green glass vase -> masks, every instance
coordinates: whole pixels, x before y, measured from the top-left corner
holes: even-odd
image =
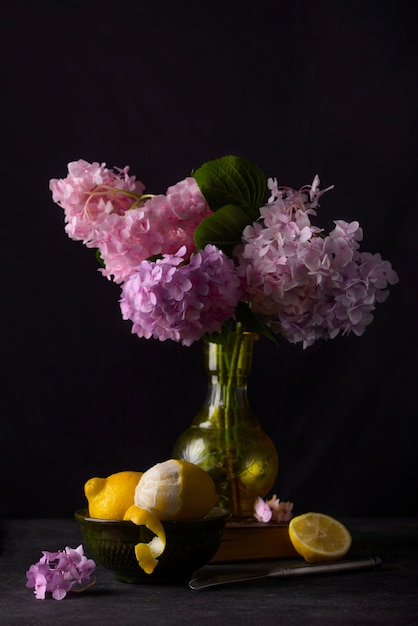
[[[259,337],[254,333],[243,332],[232,334],[226,343],[204,342],[204,360],[208,381],[208,390],[205,402],[189,427],[178,438],[173,450],[173,457],[186,460],[198,465],[210,473],[214,481],[220,498],[219,505],[229,511],[234,519],[253,518],[255,501],[258,496],[265,497],[274,485],[278,471],[278,458],[275,446],[270,438],[262,429],[249,404],[247,394],[247,379],[251,371],[254,341]]]

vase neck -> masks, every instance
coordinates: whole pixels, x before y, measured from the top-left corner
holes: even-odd
[[[211,427],[224,428],[235,428],[239,425],[253,426],[258,423],[250,408],[247,395],[247,379],[251,371],[253,350],[253,343],[259,337],[254,333],[242,333],[231,336],[226,344],[206,342],[204,348],[204,357],[205,367],[208,378],[208,390],[205,405],[199,415],[204,418]]]
[[[244,332],[231,335],[227,342],[221,344],[212,342],[205,341],[204,346],[204,357],[205,367],[208,378],[211,383],[223,386],[233,385],[246,386],[248,377],[251,371],[253,354],[253,347],[254,341],[258,339],[258,335],[255,333]]]

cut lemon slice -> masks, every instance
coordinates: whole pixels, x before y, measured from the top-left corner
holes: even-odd
[[[131,521],[136,524],[145,526],[155,534],[149,543],[142,542],[135,545],[135,554],[139,565],[147,575],[152,573],[158,564],[158,557],[164,552],[166,544],[166,536],[164,528],[159,519],[152,512],[140,508],[135,505],[131,505],[124,514],[124,520]]]
[[[350,533],[344,525],[337,520],[327,515],[320,513],[311,513],[311,512],[293,518],[289,524],[289,537],[296,551],[308,562],[317,562],[334,561],[340,559],[346,555],[351,546],[352,540]]]

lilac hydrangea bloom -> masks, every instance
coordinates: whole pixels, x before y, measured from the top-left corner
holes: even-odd
[[[96,566],[95,562],[84,555],[83,545],[79,545],[75,550],[67,546],[64,551],[53,552],[43,551],[41,559],[35,564],[31,565],[26,573],[27,580],[26,587],[33,588],[36,599],[45,599],[47,593],[51,593],[52,597],[57,600],[62,600],[66,595],[76,584],[84,588],[90,586],[93,582],[91,578]]]
[[[387,290],[388,284],[394,284],[399,280],[390,263],[378,255],[359,251],[359,242],[362,238],[362,230],[357,222],[348,223],[342,220],[336,221],[334,230],[325,237],[319,229],[311,224],[309,214],[315,214],[314,208],[320,195],[318,178],[313,194],[305,187],[299,192],[287,189],[282,192],[272,183],[273,199],[260,210],[261,220],[245,228],[243,234],[243,245],[239,253],[239,272],[245,286],[245,298],[252,302],[253,311],[262,316],[274,332],[281,332],[291,343],[302,342],[305,348],[317,340],[336,337],[340,332],[361,335],[372,320],[376,303],[383,302],[388,294]]]
[[[192,255],[188,263],[183,261],[187,250],[183,246],[175,255],[166,255],[155,262],[147,261],[142,262],[123,285],[120,304],[123,318],[133,321],[132,332],[144,338],[154,337],[162,341],[170,339],[188,346],[206,333],[220,332],[224,322],[234,316],[236,307],[241,295],[241,284],[235,272],[234,263],[221,251],[209,243],[205,248]]]

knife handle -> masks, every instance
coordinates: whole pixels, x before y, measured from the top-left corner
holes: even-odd
[[[380,568],[382,565],[382,559],[379,557],[369,557],[365,559],[357,559],[324,563],[313,564],[298,566],[290,568],[283,568],[270,572],[270,576],[274,576],[281,577],[303,575],[321,574],[346,571],[354,570],[373,569]]]

